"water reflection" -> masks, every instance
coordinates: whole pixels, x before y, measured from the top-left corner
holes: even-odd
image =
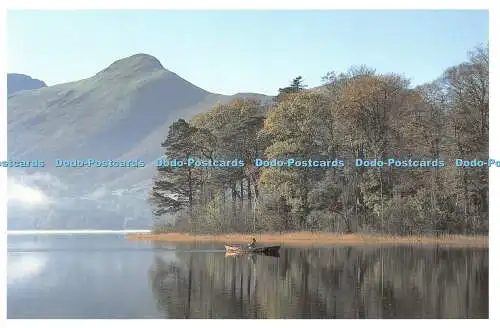
[[[8,236],[7,271],[7,316],[11,319],[24,318],[155,318],[161,317],[155,309],[155,305],[148,282],[148,271],[153,259],[151,246],[143,243],[130,243],[121,236],[88,236],[80,235],[76,237],[58,236]]]
[[[156,251],[154,263],[150,271],[150,281],[158,309],[168,318],[488,318],[488,249],[457,249],[410,247],[386,248],[361,248],[343,247],[331,249],[305,249],[283,248],[279,258],[258,255],[250,256],[224,257],[224,253],[177,251],[175,259],[163,257],[163,250]]]
[[[23,253],[19,255],[9,255],[8,262],[9,260],[9,264],[7,268],[7,285],[15,284],[19,284],[40,274],[44,269],[47,263],[47,258],[44,256],[39,256],[31,254],[24,255]]]

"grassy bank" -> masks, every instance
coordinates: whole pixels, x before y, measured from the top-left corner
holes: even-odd
[[[150,240],[174,242],[222,242],[227,244],[244,243],[248,242],[252,237],[256,238],[258,243],[265,244],[277,243],[277,244],[300,245],[390,245],[400,244],[398,245],[437,245],[477,247],[488,248],[488,236],[482,236],[449,235],[437,236],[395,236],[368,234],[344,234],[324,233],[296,232],[280,234],[276,233],[254,234],[230,234],[208,235],[194,235],[179,233],[162,233],[158,234],[148,233],[135,233],[127,235],[127,238],[133,240]]]

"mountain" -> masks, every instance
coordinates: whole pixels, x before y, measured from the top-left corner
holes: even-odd
[[[47,86],[42,80],[34,79],[30,76],[22,74],[14,73],[7,73],[7,94],[10,95],[17,92],[25,90],[30,90],[42,88]]]
[[[85,220],[87,228],[121,228],[125,227],[146,228],[152,223],[146,199],[155,169],[151,162],[162,155],[161,143],[167,135],[169,124],[181,117],[187,119],[209,108],[219,102],[224,103],[236,98],[244,97],[270,101],[271,97],[258,94],[240,94],[229,96],[211,93],[187,81],[165,68],[155,57],[145,54],[137,54],[117,61],[88,79],[13,94],[8,99],[8,159],[32,160],[39,159],[47,163],[43,169],[8,168],[8,174],[12,185],[22,185],[42,193],[51,203],[43,209],[32,207],[33,217],[39,217],[23,227],[27,210],[21,210],[23,200],[18,198],[18,205],[9,203],[9,227],[51,229],[80,227],[82,220],[74,220],[86,211]],[[147,165],[143,168],[55,168],[55,159],[144,160]],[[35,175],[45,177],[35,179]]]

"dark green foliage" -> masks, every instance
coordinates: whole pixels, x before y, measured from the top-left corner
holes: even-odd
[[[199,191],[202,180],[203,172],[199,169],[185,165],[179,167],[171,166],[162,166],[158,167],[158,175],[155,179],[150,199],[155,206],[154,215],[159,216],[168,213],[176,213],[185,209],[192,210],[195,203],[195,198]],[[165,156],[167,160],[175,160],[184,161],[190,158],[203,158],[205,154],[210,147],[211,140],[211,136],[207,131],[191,126],[186,120],[181,119],[170,126],[168,136],[161,146],[165,149]]]
[[[299,77],[294,78],[290,84],[290,85],[284,88],[280,88],[277,96],[274,100],[278,102],[284,99],[289,95],[295,93],[305,90],[308,86],[304,84],[302,76],[297,76]]]

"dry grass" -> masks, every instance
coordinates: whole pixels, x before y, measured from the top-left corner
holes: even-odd
[[[141,233],[129,234],[127,237],[132,240],[152,240],[174,242],[211,242],[216,241],[228,244],[241,243],[246,243],[252,238],[256,238],[258,243],[265,243],[263,244],[275,243],[293,245],[402,245],[441,245],[465,247],[463,246],[487,248],[489,244],[487,236],[442,235],[437,237],[429,236],[393,236],[369,234],[343,234],[325,233],[297,232],[296,233],[272,234],[273,233],[259,234],[231,234],[209,235],[194,235],[178,233],[165,233],[161,234]]]

